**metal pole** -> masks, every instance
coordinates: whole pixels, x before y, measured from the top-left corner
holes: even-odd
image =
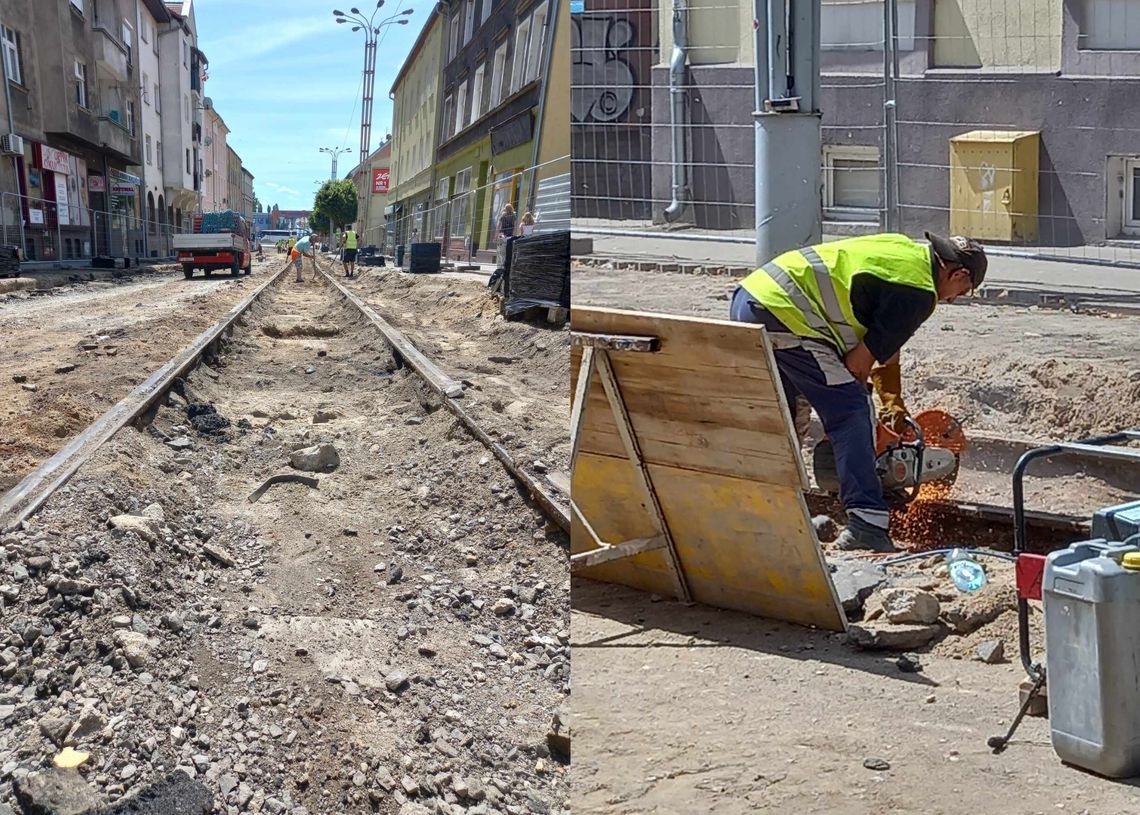
[[[765,104],[769,96],[768,73],[767,69],[768,59],[768,46],[766,0],[754,0],[753,40],[754,48],[754,112],[759,113],[765,109]]]
[[[894,69],[895,64],[892,55],[894,42],[893,31],[894,18],[892,14],[893,0],[884,0],[883,29],[883,107],[884,113],[883,158],[884,228],[890,232],[897,231],[897,204],[895,200],[895,175],[897,168],[894,158],[895,142],[893,129],[895,102]]]
[[[789,96],[786,17],[783,0],[768,0],[767,23],[769,104],[755,112],[755,191],[756,263],[761,266],[783,252],[820,242],[822,228],[820,171],[821,159],[821,137],[819,103],[819,17],[818,0],[790,0],[790,18],[793,22],[792,39],[796,100]]]

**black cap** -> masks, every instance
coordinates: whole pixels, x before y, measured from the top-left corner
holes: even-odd
[[[961,236],[953,236],[949,238],[926,232],[925,236],[930,242],[936,254],[945,261],[958,264],[966,268],[971,278],[972,288],[976,289],[983,283],[988,265],[988,261],[983,247],[975,240]]]

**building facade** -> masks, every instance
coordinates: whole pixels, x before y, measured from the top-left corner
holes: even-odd
[[[206,66],[205,55],[198,49],[196,25],[192,0],[165,4],[171,21],[159,31],[160,89],[164,131],[163,147],[164,201],[171,222],[179,229],[188,229],[193,214],[202,204],[202,171],[203,113],[202,76]]]
[[[137,174],[143,179],[139,199],[140,210],[145,219],[145,243],[147,256],[153,258],[169,256],[172,252],[171,235],[165,204],[163,172],[163,117],[161,105],[159,31],[170,23],[170,16],[161,0],[138,0],[136,12],[136,30],[139,43],[138,66],[142,138],[141,165]]]
[[[393,102],[393,141],[392,145],[390,203],[387,208],[389,252],[397,244],[409,244],[427,234],[432,195],[432,181],[442,80],[440,69],[441,45],[446,24],[445,15],[432,13],[399,71],[389,94]]]
[[[202,146],[202,211],[216,211],[226,209],[228,194],[229,148],[227,142],[229,129],[212,104],[208,103],[204,112],[204,130]]]
[[[347,177],[356,188],[357,202],[357,216],[355,227],[359,237],[359,245],[384,247],[387,241],[386,224],[390,185],[392,149],[392,139],[390,135],[378,148],[371,153],[366,164],[354,167]]]
[[[1130,102],[1140,94],[1140,15],[1126,14],[1111,0],[986,0],[897,0],[899,76],[895,96],[897,157],[884,157],[883,3],[821,0],[822,138],[820,206],[827,235],[876,230],[884,223],[883,163],[892,159],[898,171],[898,226],[909,234],[949,230],[954,212],[972,195],[980,207],[1009,200],[1009,181],[1023,169],[992,164],[966,169],[955,200],[950,156],[952,139],[987,130],[1004,140],[1011,133],[1039,134],[1035,199],[1026,213],[1035,228],[1007,241],[1050,247],[1093,245],[1140,236],[1140,195],[1131,195],[1140,180],[1140,155],[1132,137],[1140,123],[1140,109]],[[705,229],[752,229],[754,136],[751,5],[689,9],[689,93],[691,201],[681,220]],[[670,195],[671,140],[668,127],[653,127],[651,131],[649,217],[658,224]],[[671,5],[659,8],[651,109],[657,120],[669,120],[669,60],[673,51]],[[590,185],[603,194],[578,189],[590,171],[579,165],[576,141],[575,214],[605,211],[604,193],[622,183],[624,175],[618,167]],[[643,212],[616,213],[611,217],[645,217]]]
[[[255,197],[253,187],[254,175],[243,165],[240,169],[241,178],[240,187],[240,205],[238,208],[249,221],[253,218],[254,208]]]
[[[226,152],[225,195],[222,208],[240,211],[242,207],[241,194],[241,171],[242,165],[240,157],[232,147],[227,145]]]
[[[523,182],[532,183],[526,171],[535,165],[536,110],[541,97],[544,56],[549,53],[552,26],[548,25],[552,0],[531,0],[493,5],[490,0],[452,0],[447,9],[447,30],[441,41],[444,87],[438,122],[431,239],[441,242],[446,257],[459,261],[469,259],[492,260],[499,237],[498,218],[507,203],[517,208],[531,197]]]
[[[141,164],[140,98],[134,76],[139,69],[134,0],[109,0],[97,6],[78,0],[45,3],[34,0],[6,0],[0,12],[6,94],[5,131],[21,137],[21,144],[0,162],[0,179],[5,240],[22,245],[28,260],[58,260],[90,257],[97,254],[135,255],[143,253],[143,233],[137,214],[141,179],[129,170]]]

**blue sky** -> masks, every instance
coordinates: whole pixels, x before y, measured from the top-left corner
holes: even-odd
[[[348,24],[335,24],[332,9],[348,12],[351,5],[370,12],[375,6],[365,0],[312,0],[194,0],[200,47],[210,61],[205,91],[230,130],[228,141],[254,175],[254,191],[266,208],[276,203],[283,209],[311,209],[318,181],[329,179],[332,157],[318,151],[320,147],[349,147],[350,152],[339,155],[338,177],[342,177],[359,162],[361,83],[364,53],[364,32],[352,33]],[[387,92],[434,5],[434,0],[386,0],[377,20],[413,7],[408,24],[383,28],[377,51],[371,149],[391,130],[391,104]]]

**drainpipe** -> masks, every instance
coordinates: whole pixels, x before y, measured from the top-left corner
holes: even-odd
[[[688,93],[685,85],[686,63],[689,45],[688,34],[688,15],[687,0],[673,0],[673,40],[674,44],[670,66],[671,129],[672,143],[672,201],[663,213],[666,222],[673,223],[679,219],[685,207],[685,203],[689,196],[688,179],[688,169],[686,164],[688,133]]]
[[[559,19],[561,12],[558,0],[551,0],[547,28],[547,33],[542,71],[543,78],[538,108],[536,114],[536,129],[533,144],[531,167],[538,168],[549,89],[549,81]],[[533,213],[537,202],[538,169],[531,169],[527,199],[527,210]]]

